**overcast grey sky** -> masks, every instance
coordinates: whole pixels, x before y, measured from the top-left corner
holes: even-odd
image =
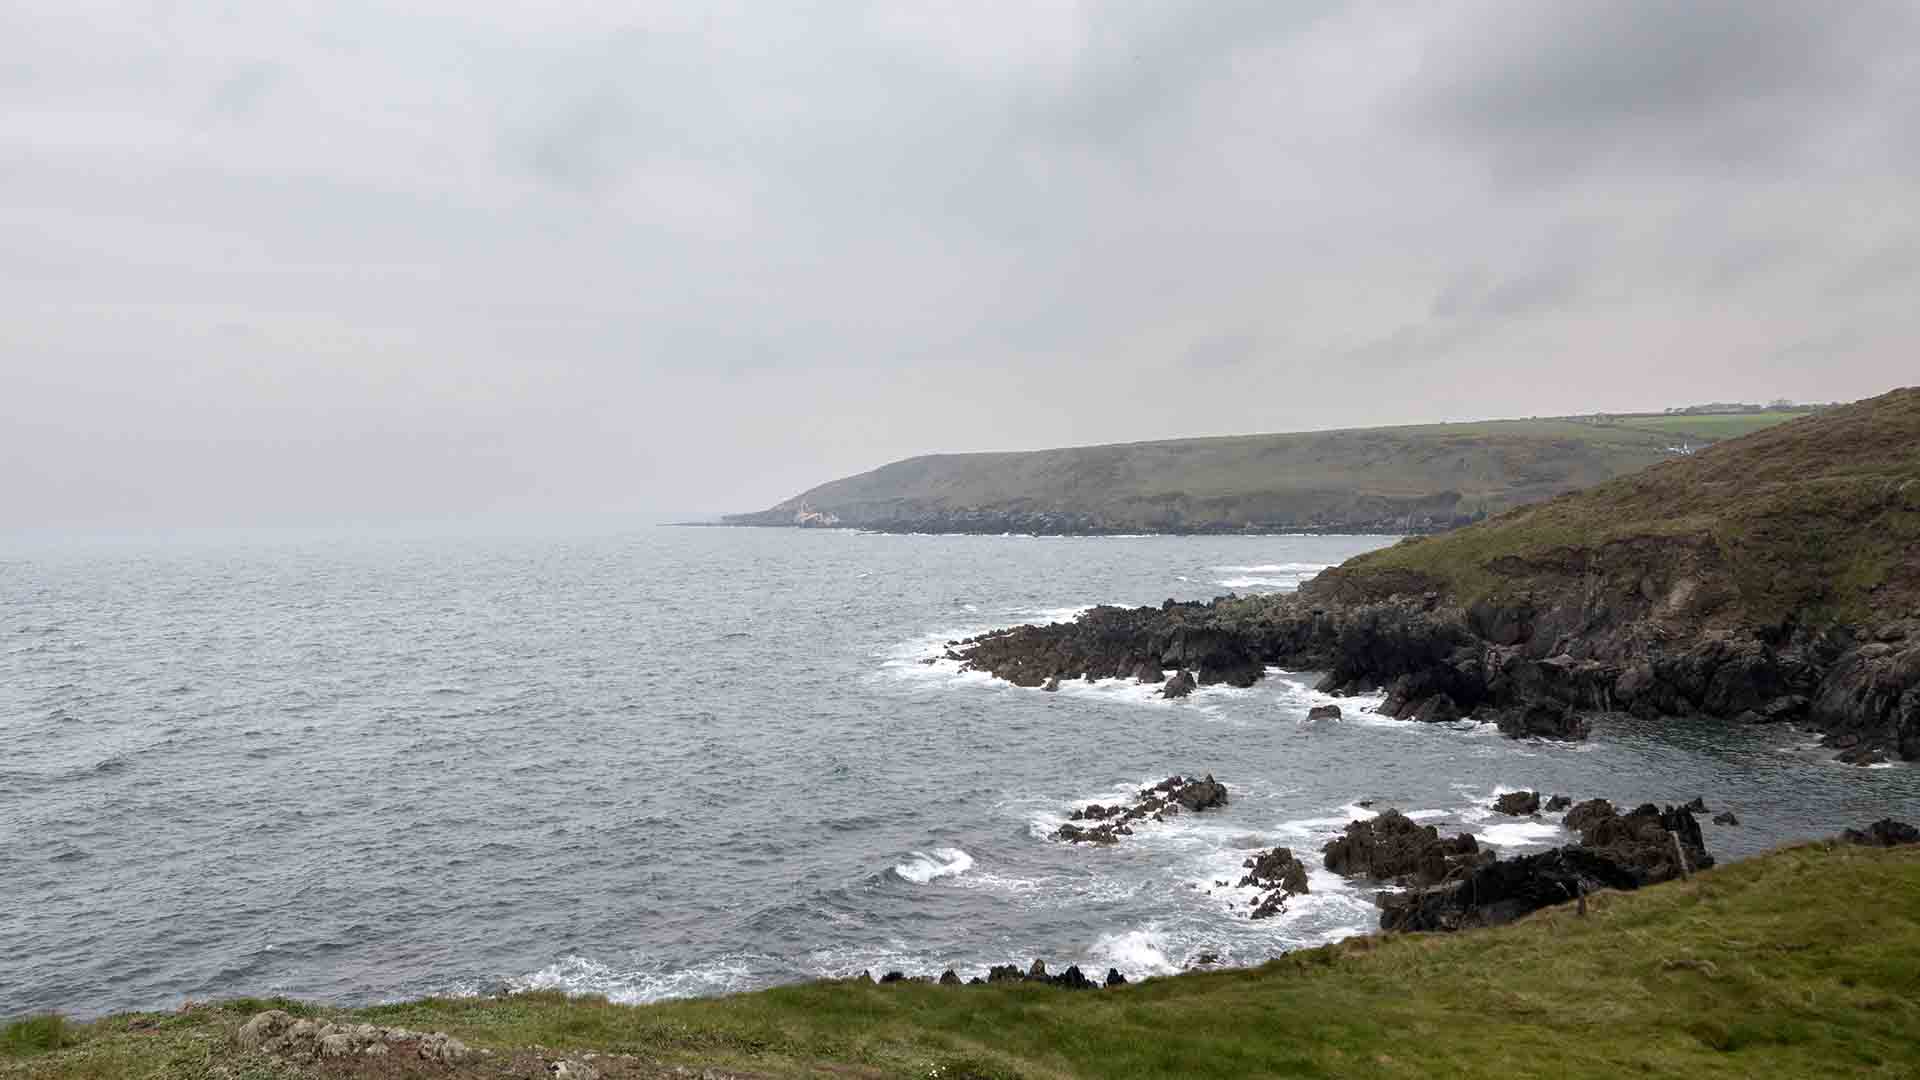
[[[915,453],[1650,407],[1726,398],[1853,399],[1920,378],[1920,5],[1729,0],[1462,4],[1297,2],[656,4],[321,0],[308,3],[10,0],[0,23],[0,525],[190,524],[495,511],[756,509],[819,482]]]

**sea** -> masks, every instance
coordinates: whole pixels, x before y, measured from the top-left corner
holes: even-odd
[[[948,642],[1003,625],[1069,620],[1086,607],[1291,591],[1322,569],[1393,538],[1328,536],[1043,538],[644,526],[533,534],[336,532],[14,542],[0,547],[0,1016],[57,1008],[77,1017],[243,995],[354,1003],[546,988],[641,1003],[869,972],[973,976],[1003,962],[1159,977],[1212,957],[1240,966],[1377,928],[1371,888],[1319,870],[1319,848],[1351,822],[1388,807],[1515,855],[1568,841],[1555,817],[1507,818],[1489,809],[1497,794],[1522,788],[1630,804],[1702,799],[1740,824],[1705,826],[1710,852],[1729,860],[1891,816],[1920,821],[1920,769],[1839,766],[1803,730],[1605,717],[1582,744],[1507,740],[1486,724],[1422,725],[1372,715],[1377,699],[1319,696],[1314,672],[1273,670],[1252,689],[1209,687],[1176,702],[1129,681],[1069,682],[1056,693],[1014,687],[939,659]],[[1113,847],[1069,846],[1050,837],[1078,804],[1113,801],[1174,774],[1211,774],[1230,788],[1227,807],[1146,824]],[[1275,918],[1252,921],[1242,863],[1279,844],[1313,865],[1309,891]],[[1308,721],[1310,706],[1340,705],[1339,720]]]

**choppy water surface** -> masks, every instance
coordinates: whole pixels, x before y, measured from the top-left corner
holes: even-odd
[[[0,552],[0,1015],[55,1005],[80,1014],[226,995],[278,993],[345,1001],[550,986],[632,1000],[710,993],[868,969],[976,973],[1005,960],[1112,965],[1133,976],[1176,970],[1202,950],[1242,963],[1371,928],[1368,894],[1320,871],[1284,917],[1253,924],[1235,881],[1249,852],[1279,843],[1316,852],[1370,798],[1517,852],[1563,840],[1555,826],[1497,817],[1483,809],[1498,790],[1525,787],[1632,802],[1703,796],[1744,823],[1708,831],[1709,848],[1726,858],[1888,815],[1920,817],[1920,770],[1830,765],[1797,732],[1605,724],[1582,746],[1508,742],[1482,726],[1426,727],[1363,716],[1309,725],[1311,675],[1278,673],[1251,690],[1211,688],[1173,704],[1126,683],[1072,684],[1051,695],[919,663],[947,639],[1014,622],[1066,617],[1081,606],[1283,589],[1381,539],[1324,537],[1050,539],[655,528],[580,539],[326,539],[19,547]],[[1045,839],[1071,808],[1183,771],[1212,772],[1232,788],[1230,808],[1144,828],[1117,848],[1072,848]]]

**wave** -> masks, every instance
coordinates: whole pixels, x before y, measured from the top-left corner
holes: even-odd
[[[1209,568],[1216,572],[1232,574],[1314,574],[1329,568],[1334,564],[1291,562],[1287,563],[1234,566],[1217,566]]]
[[[669,970],[618,970],[605,963],[579,954],[566,955],[544,968],[507,981],[508,990],[517,991],[559,991],[572,996],[596,994],[618,1004],[643,1004],[675,998],[714,996],[739,991],[765,981],[755,977],[754,962],[766,963],[770,958],[746,954],[734,954],[684,968]]]
[[[974,858],[959,848],[936,848],[930,853],[915,851],[904,861],[892,867],[894,874],[903,880],[916,884],[927,884],[936,879],[963,874],[974,865]]]
[[[1150,924],[1142,928],[1102,935],[1091,946],[1089,954],[1103,965],[1115,968],[1132,978],[1150,975],[1165,975],[1178,973],[1182,967],[1172,961],[1166,952],[1167,944],[1158,924]]]

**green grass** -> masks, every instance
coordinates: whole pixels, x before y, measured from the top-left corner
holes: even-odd
[[[52,1051],[65,1047],[72,1038],[65,1018],[56,1012],[26,1017],[9,1022],[0,1031],[0,1054],[11,1057],[20,1057]]]
[[[1595,896],[1585,917],[1560,907],[1498,930],[1449,936],[1391,935],[1289,954],[1259,968],[1183,975],[1094,994],[1021,986],[967,988],[822,982],[724,998],[633,1007],[539,993],[495,999],[435,999],[345,1012],[352,1018],[449,1032],[500,1057],[515,1047],[635,1054],[651,1064],[740,1068],[763,1075],[1104,1077],[1214,1076],[1577,1077],[1913,1076],[1920,1071],[1920,851],[1810,845],[1732,864],[1644,892]],[[109,1018],[81,1028],[79,1046],[0,1064],[0,1077],[270,1075],[266,1059],[243,1059],[231,1047],[231,1032],[260,1002],[236,1008],[202,1007],[163,1016]]]
[[[1920,390],[1902,390],[1857,404],[1827,410],[1590,488],[1525,507],[1468,528],[1362,555],[1325,576],[1317,587],[1374,595],[1436,589],[1463,603],[1523,593],[1562,602],[1581,590],[1601,590],[1621,599],[1644,585],[1663,595],[1682,577],[1702,589],[1686,615],[1714,614],[1764,625],[1863,620],[1878,612],[1907,613],[1920,587],[1910,569],[1920,545]]]

